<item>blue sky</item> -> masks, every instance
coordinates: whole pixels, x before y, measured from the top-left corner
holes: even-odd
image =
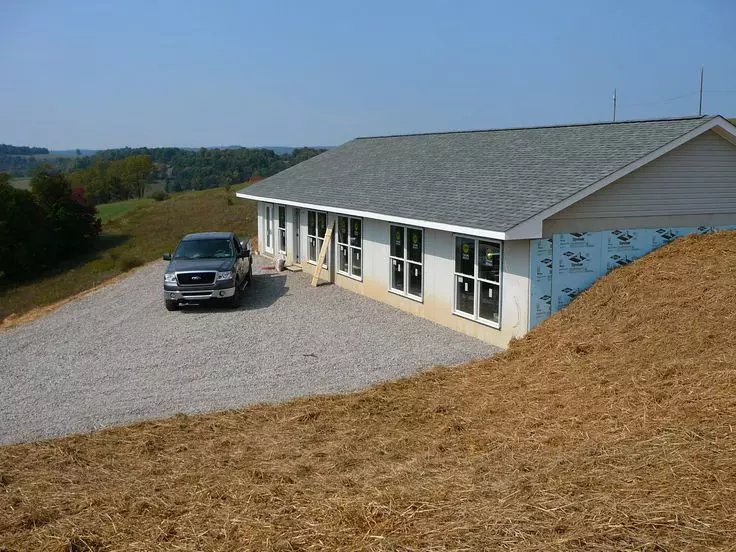
[[[274,145],[336,145],[356,136],[610,120],[612,89],[618,88],[618,119],[697,114],[700,66],[706,67],[704,112],[736,116],[736,5],[733,0],[505,1],[424,0],[202,1],[81,1],[0,0],[0,142],[61,148],[100,148],[129,146]]]

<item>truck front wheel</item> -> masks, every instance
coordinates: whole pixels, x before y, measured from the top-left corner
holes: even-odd
[[[174,300],[165,300],[165,306],[168,312],[169,311],[176,311],[179,309],[179,305],[178,301]]]

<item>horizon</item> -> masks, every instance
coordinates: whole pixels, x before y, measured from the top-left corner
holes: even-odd
[[[154,147],[200,148],[215,143],[252,148],[265,144],[338,145],[357,137],[610,122],[613,91],[617,91],[619,121],[697,115],[701,66],[705,71],[703,113],[736,117],[736,41],[729,22],[736,19],[736,4],[725,0],[689,1],[673,5],[665,0],[654,0],[643,5],[631,0],[608,6],[575,0],[553,5],[539,0],[510,5],[477,1],[456,5],[437,1],[348,5],[332,0],[306,5],[284,2],[272,6],[223,0],[214,10],[205,5],[168,0],[150,5],[139,0],[110,5],[81,0],[70,7],[45,0],[6,3],[0,10],[7,25],[0,44],[10,54],[0,59],[2,105],[0,111],[1,142],[60,150]]]

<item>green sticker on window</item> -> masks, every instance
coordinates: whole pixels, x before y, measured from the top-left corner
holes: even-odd
[[[493,252],[493,251],[489,249],[486,254],[486,257],[489,262],[493,260],[494,253]]]

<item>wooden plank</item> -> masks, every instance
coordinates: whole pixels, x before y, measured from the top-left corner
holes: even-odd
[[[316,288],[319,278],[329,247],[333,231],[334,225],[334,220],[333,223],[328,226],[325,233],[324,238],[323,244],[317,261],[317,265],[314,272],[313,277],[311,285]]]

